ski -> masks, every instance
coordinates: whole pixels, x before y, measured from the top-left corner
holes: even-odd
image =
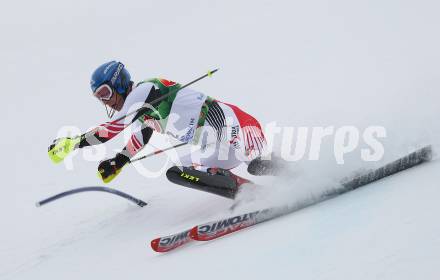
[[[206,223],[192,228],[190,232],[190,238],[199,241],[209,241],[249,227],[264,222],[286,215],[305,208],[325,201],[356,189],[369,184],[373,182],[392,175],[431,160],[432,156],[432,146],[427,146],[374,170],[370,171],[365,174],[357,176],[349,180],[342,182],[340,187],[329,190],[318,197],[300,202],[295,204],[264,209]]]
[[[241,230],[291,213],[322,202],[359,188],[381,179],[395,174],[431,160],[432,156],[432,150],[431,146],[427,146],[374,170],[342,182],[340,187],[328,191],[317,197],[294,204],[263,209],[213,221],[198,225],[189,230],[177,234],[155,239],[151,243],[152,248],[157,252],[167,252],[183,245],[193,240],[198,241],[209,241]]]
[[[268,208],[238,215],[231,217],[213,221],[203,224],[198,225],[188,230],[172,235],[157,238],[151,241],[151,247],[155,252],[164,253],[173,250],[192,241],[209,241],[226,235],[255,225],[267,221],[271,220],[308,206],[313,203],[306,203],[304,204],[298,204],[297,207],[292,207],[284,206]]]

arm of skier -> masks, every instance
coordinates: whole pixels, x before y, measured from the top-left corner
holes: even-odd
[[[110,159],[105,160],[100,163],[98,167],[98,171],[101,178],[105,183],[107,183],[114,179],[121,171],[124,166],[129,163],[132,158],[140,151],[144,148],[149,141],[153,133],[153,129],[148,126],[144,123],[143,125],[132,134],[126,145],[121,152],[117,153],[115,157]]]
[[[48,151],[49,156],[54,163],[59,163],[71,152],[76,149],[101,144],[106,142],[113,138],[136,120],[138,116],[130,117],[129,120],[124,119],[118,120],[122,117],[141,108],[145,103],[150,92],[154,90],[152,83],[145,83],[132,91],[125,101],[123,106],[119,112],[113,117],[114,120],[100,125],[93,129],[81,135],[74,137],[65,137],[54,140],[53,144],[50,145]]]
[[[49,147],[48,152],[49,156],[54,163],[58,163],[62,161],[66,156],[74,150],[80,148],[101,144],[106,142],[113,138],[126,128],[130,123],[126,124],[122,122],[111,121],[100,125],[97,127],[81,135],[74,137],[64,137],[56,139]]]

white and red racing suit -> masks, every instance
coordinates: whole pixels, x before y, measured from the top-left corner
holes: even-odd
[[[84,134],[81,139],[80,147],[100,144],[108,141],[130,126],[132,133],[125,147],[121,153],[130,158],[137,154],[148,142],[153,132],[166,134],[182,142],[200,145],[202,149],[180,158],[181,164],[185,166],[193,165],[203,168],[216,167],[226,169],[233,169],[243,162],[248,162],[265,153],[266,141],[259,122],[253,117],[236,106],[219,101],[189,88],[180,89],[180,84],[163,79],[153,79],[140,83],[128,94],[121,110],[113,116],[112,120],[103,124]],[[155,105],[147,112],[143,111],[126,119],[118,120],[119,118],[137,110],[161,96],[170,93],[166,99]]]

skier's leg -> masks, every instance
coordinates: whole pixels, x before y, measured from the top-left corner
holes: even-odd
[[[260,123],[252,116],[243,111],[235,105],[218,102],[209,110],[206,121],[211,129],[211,138],[217,138],[218,143],[214,153],[205,153],[202,155],[210,154],[210,156],[204,156],[197,162],[200,170],[206,170],[209,168],[218,168],[230,170],[238,166],[243,162],[248,165],[248,172],[253,175],[273,175],[279,166],[279,161],[262,161],[261,156],[267,153],[266,142]]]
[[[229,198],[234,198],[240,185],[249,181],[234,174],[228,170],[238,166],[242,162],[237,159],[232,151],[227,151],[225,156],[224,146],[220,143],[208,147],[202,151],[198,151],[180,158],[181,167],[174,166],[169,169],[166,174],[168,179],[172,182],[183,186],[200,190]]]
[[[258,122],[251,116],[243,112],[237,107],[219,102],[215,102],[210,109],[206,118],[206,122],[215,132],[217,142],[212,152],[205,153],[199,162],[203,168],[212,174],[216,174],[231,177],[235,180],[237,185],[239,186],[250,181],[233,174],[230,170],[251,159],[246,150],[245,136],[243,133],[242,125],[247,125],[247,128],[254,123],[259,126]],[[262,148],[262,144],[258,147]]]
[[[238,152],[247,155],[244,161],[248,166],[247,170],[250,174],[258,176],[265,175],[276,175],[280,174],[285,166],[282,159],[271,154],[270,159],[263,159],[271,152],[267,150],[267,144],[260,123],[252,116],[244,112],[236,106],[229,104],[221,103],[224,113],[231,109],[237,118],[241,128],[240,139],[238,143],[244,146],[244,150]],[[235,139],[230,139],[232,143]]]
[[[180,167],[174,166],[167,171],[167,177],[170,181],[180,185],[208,192],[230,198],[234,198],[240,185],[249,181],[233,174],[229,170],[235,168],[243,162],[236,157],[235,149],[232,149],[230,144],[224,141],[217,142],[219,131],[210,126],[206,126],[202,132],[200,144],[203,148],[180,158]]]
[[[240,155],[241,160],[244,162],[250,161],[266,153],[267,145],[265,137],[260,124],[254,117],[238,108],[237,106],[225,103],[220,103],[222,109],[225,113],[225,115],[229,116],[233,124],[228,134],[228,141],[237,151]]]
[[[230,170],[238,166],[243,162],[248,163],[253,159],[261,155],[265,148],[265,139],[260,126],[257,120],[234,105],[225,104],[220,102],[215,102],[208,112],[204,129],[200,138],[203,150],[181,158],[181,162],[184,167],[178,168],[173,167],[167,173],[167,177],[174,182],[183,185],[190,185],[190,187],[199,188],[201,184],[205,187],[206,183],[202,182],[204,177],[203,172],[209,176],[211,182],[215,182],[214,178],[222,178],[215,184],[223,184],[233,188],[235,193],[239,186],[250,181],[233,174]]]

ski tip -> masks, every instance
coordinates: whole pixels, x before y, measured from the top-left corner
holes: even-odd
[[[157,239],[152,240],[150,243],[151,248],[155,251],[158,252],[163,252],[159,250],[160,238],[155,238]]]
[[[150,242],[150,245],[153,250],[154,251],[160,253],[165,253],[177,248],[188,242],[190,240],[183,240],[182,242],[178,242],[171,244],[161,244],[161,242],[163,238],[156,238]]]
[[[167,245],[161,244],[162,238],[156,238],[150,242],[150,245],[153,250],[154,251],[160,253],[165,253],[170,251],[178,247],[183,244],[181,244]]]
[[[40,202],[36,202],[35,205],[37,208],[42,206]]]
[[[170,251],[179,247],[191,241],[191,239],[189,236],[189,230],[186,230],[186,231],[178,233],[173,235],[157,238],[152,240],[150,243],[151,248],[155,251],[161,253]]]

